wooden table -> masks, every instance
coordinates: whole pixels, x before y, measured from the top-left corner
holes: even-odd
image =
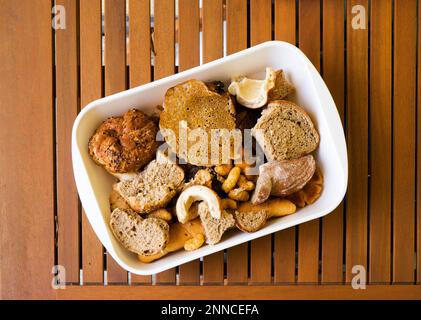
[[[0,113],[0,234],[1,238],[0,298],[104,298],[167,299],[218,298],[224,299],[355,298],[421,298],[421,133],[420,120],[421,35],[418,19],[421,13],[421,4],[416,0],[249,0],[204,0],[200,9],[198,0],[179,0],[178,13],[173,0],[156,0],[151,11],[149,0],[130,0],[126,9],[124,0],[56,0],[54,4],[64,6],[66,29],[51,29],[53,0],[0,0]],[[217,253],[152,277],[129,275],[106,253],[88,223],[79,202],[72,171],[70,141],[72,124],[79,110],[92,100],[182,71],[203,63],[271,39],[288,41],[299,46],[319,69],[334,97],[346,131],[349,159],[349,183],[346,201],[328,216],[227,250]],[[368,283],[366,289],[354,290],[351,285],[357,264],[365,268]],[[54,264],[65,267],[66,289],[52,289]],[[360,18],[365,7],[366,29],[353,29],[353,23],[364,23]],[[101,31],[102,10],[105,28]]]

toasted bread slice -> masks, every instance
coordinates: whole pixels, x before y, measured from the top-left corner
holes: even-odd
[[[221,94],[209,89],[207,85],[201,81],[195,80],[189,80],[167,90],[165,96],[163,105],[164,109],[160,116],[160,128],[165,140],[177,154],[177,156],[194,165],[208,166],[220,163],[224,160],[220,152],[212,157],[211,148],[211,134],[214,129],[226,129],[231,130],[235,129],[235,110],[234,105],[228,93]],[[234,154],[234,144],[231,140],[229,157],[232,158]],[[195,139],[191,138],[193,129]]]
[[[114,190],[116,190],[130,206],[134,210],[140,213],[148,213],[154,210],[165,207],[176,194],[183,182],[184,178],[184,172],[178,165],[168,162],[160,163],[156,160],[154,160],[140,173],[132,180],[118,182],[114,186]]]
[[[225,231],[235,226],[235,221],[232,214],[223,209],[222,213],[221,218],[217,219],[212,217],[209,210],[208,206],[206,202],[202,201],[199,205],[199,214],[200,218],[204,231],[206,239],[206,243],[212,245],[218,243],[221,239],[221,238]]]
[[[128,250],[141,255],[153,255],[161,251],[166,245],[169,239],[169,224],[163,220],[156,218],[149,217],[151,218],[144,219],[131,209],[125,210],[117,208],[112,213],[110,219],[110,226],[115,236]]]
[[[283,100],[276,100],[268,104],[268,108],[263,111],[261,116],[252,131],[253,135],[259,144],[263,149],[266,156],[269,160],[286,160],[295,159],[312,152],[316,149],[319,143],[319,135],[312,121],[306,112],[300,107],[292,102]]]
[[[265,224],[268,217],[265,210],[260,210],[256,211],[235,211],[234,216],[237,228],[238,228],[244,232],[253,232],[257,231],[262,228]]]

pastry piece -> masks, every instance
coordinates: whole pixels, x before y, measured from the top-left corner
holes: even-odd
[[[259,170],[260,174],[257,180],[254,192],[251,199],[252,203],[257,204],[261,203],[268,199],[270,195],[275,196],[287,196],[303,188],[315,173],[316,165],[313,155],[307,155],[298,159],[281,161],[271,161],[260,166]]]
[[[296,192],[287,197],[294,203],[299,207],[302,208],[308,205],[313,203],[320,197],[323,187],[323,177],[321,171],[317,168],[313,176],[310,180],[304,187],[303,189]]]
[[[111,117],[104,121],[98,128],[90,139],[88,145],[89,153],[95,162],[104,167],[109,173],[120,173],[135,172],[152,160],[159,145],[156,139],[158,128],[154,122],[140,110],[133,109],[128,111],[121,117]]]
[[[237,228],[244,232],[253,232],[257,231],[262,228],[265,224],[268,217],[265,210],[261,210],[257,211],[235,211],[234,216],[236,223]]]
[[[110,222],[110,226],[115,236],[122,244],[128,250],[141,255],[152,255],[161,251],[166,245],[169,239],[169,224],[163,220],[156,218],[148,218],[144,219],[131,209],[125,210],[117,208],[111,213]]]
[[[216,133],[215,129],[219,129],[222,134],[224,129],[230,133],[235,127],[235,109],[229,93],[224,93],[220,94],[208,88],[202,81],[194,80],[189,80],[167,90],[165,96],[163,105],[164,109],[160,116],[160,128],[165,140],[172,149],[176,152],[177,156],[187,161],[188,163],[200,166],[206,166],[215,165],[227,161],[226,157],[232,158],[234,154],[234,139],[230,137],[225,138],[229,152],[226,156],[222,154],[222,142],[223,138],[218,139],[213,139],[215,144],[213,155],[212,152],[212,138]],[[238,131],[240,138],[242,134]]]
[[[193,214],[193,211],[190,211],[190,207],[197,201],[202,201],[206,202],[209,208],[211,216],[216,219],[221,218],[222,212],[222,208],[221,201],[218,195],[211,189],[207,187],[203,186],[195,185],[197,186],[192,186],[184,190],[179,196],[177,200],[176,207],[176,211],[177,217],[179,222],[184,223],[197,217],[197,215]]]
[[[256,125],[252,130],[252,134],[260,145],[269,161],[274,160],[286,160],[298,158],[315,150],[319,143],[319,135],[310,118],[304,110],[292,102],[280,100],[277,100],[270,103],[267,109],[264,110]]]
[[[273,198],[268,200],[261,204],[256,205],[250,202],[244,202],[240,204],[237,210],[239,212],[256,212],[265,211],[268,219],[275,217],[280,217],[288,215],[296,212],[296,205],[292,202],[290,200],[277,198]]]
[[[235,96],[238,103],[248,108],[254,109],[262,107],[267,104],[271,100],[282,99],[288,95],[293,89],[293,87],[286,78],[283,70],[274,71],[272,68],[266,68],[266,72],[265,79],[261,80],[251,79],[243,76],[235,78],[231,83],[228,89],[229,93]]]
[[[199,205],[199,214],[202,225],[205,233],[206,243],[212,245],[218,243],[225,231],[235,226],[235,221],[233,215],[224,209],[219,219],[214,218],[211,214],[211,212],[206,202],[201,202]]]
[[[148,164],[147,167],[132,180],[119,182],[114,185],[114,189],[119,193],[130,206],[134,210],[140,213],[148,213],[154,210],[165,207],[176,194],[183,182],[184,176],[184,172],[178,165],[168,162],[162,163],[158,163],[157,160],[154,160]]]
[[[199,239],[200,235],[204,236],[204,231],[201,224],[200,219],[196,219],[185,224],[178,223],[178,222],[171,225],[169,233],[169,241],[164,249],[157,253],[153,255],[145,255],[139,254],[138,258],[141,262],[148,263],[152,262],[168,254],[168,253],[177,251],[187,246],[187,249],[192,249],[190,240],[195,239]],[[195,247],[194,249],[198,249],[199,241],[194,241]],[[202,242],[200,246],[203,244]]]

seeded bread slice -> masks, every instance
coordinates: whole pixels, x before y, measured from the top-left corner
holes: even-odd
[[[117,208],[111,213],[110,224],[112,230],[115,236],[122,244],[128,250],[141,255],[152,255],[157,253],[164,249],[169,239],[169,224],[163,220],[157,218],[151,217],[144,219],[131,209],[125,210]]]
[[[222,214],[220,219],[213,218],[210,213],[208,206],[206,202],[202,201],[198,206],[199,214],[205,234],[206,239],[206,243],[212,245],[218,243],[221,239],[221,238],[225,231],[235,226],[235,221],[233,215],[225,210],[223,210]]]
[[[114,190],[116,190],[130,206],[134,210],[140,213],[147,213],[157,209],[165,207],[176,194],[183,182],[184,178],[184,171],[176,164],[168,162],[160,163],[156,160],[154,160],[140,173],[132,180],[118,182],[114,186]]]
[[[319,143],[319,135],[312,121],[306,112],[299,106],[289,101],[281,100],[277,100],[270,102],[267,108],[263,111],[261,116],[252,131],[253,135],[259,144],[263,149],[266,156],[269,160],[288,160],[298,158],[315,150]]]
[[[262,228],[265,224],[268,217],[266,211],[262,210],[257,211],[244,211],[240,212],[235,210],[234,216],[237,228],[244,232],[254,232]]]

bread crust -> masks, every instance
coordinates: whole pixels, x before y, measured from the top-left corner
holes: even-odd
[[[111,117],[104,121],[97,129],[90,139],[88,145],[89,153],[93,159],[97,164],[103,166],[109,173],[120,173],[135,172],[152,160],[159,145],[156,139],[158,128],[154,122],[140,110],[132,109],[125,113],[122,117]]]
[[[214,162],[211,151],[211,133],[213,129],[222,129],[235,130],[235,108],[229,93],[224,93],[220,94],[208,88],[202,81],[194,80],[189,80],[167,90],[163,104],[164,110],[160,115],[160,121],[159,125],[165,140],[179,157],[194,165],[203,166],[209,166],[219,164],[223,160],[220,153]],[[180,130],[187,135],[185,143],[179,143],[183,138],[180,137]],[[197,129],[194,139],[187,139],[191,131]],[[202,148],[202,139],[208,143]],[[229,147],[233,150],[233,144]]]
[[[267,108],[263,111],[261,116],[252,130],[252,134],[263,149],[266,156],[269,160],[286,160],[295,159],[312,152],[318,147],[320,138],[318,133],[309,115],[299,106],[292,102],[284,100],[276,100],[269,103]],[[300,120],[288,119],[285,115],[296,115]],[[289,124],[289,130],[295,129],[295,132],[285,131]]]

